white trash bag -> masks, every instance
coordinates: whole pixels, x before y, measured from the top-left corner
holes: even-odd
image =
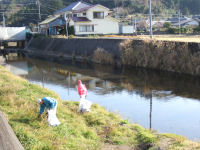
[[[86,112],[90,112],[90,110],[92,103],[91,101],[87,100],[84,98],[80,98],[79,108],[79,112],[82,113]]]
[[[51,126],[56,126],[60,125],[60,121],[58,119],[56,115],[56,109],[57,108],[48,110],[48,124]]]

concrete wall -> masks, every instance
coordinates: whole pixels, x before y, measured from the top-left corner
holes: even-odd
[[[42,38],[34,38],[26,51],[30,52],[29,53],[29,54],[33,51],[34,55],[38,54],[38,56],[45,55],[46,57],[50,56],[54,57],[67,58],[75,58],[76,60],[83,59],[88,60],[92,60],[95,51],[99,48],[100,48],[104,50],[113,56],[114,60],[120,60],[120,43],[124,41],[125,40],[119,39],[67,39],[62,39]]]
[[[39,57],[50,59],[52,57],[56,57],[57,59],[64,58],[72,59],[73,58],[80,61],[85,60],[102,63],[105,64],[111,62],[115,62],[110,64],[127,65],[137,67],[149,68],[168,71],[190,74],[195,75],[200,75],[200,43],[173,42],[171,41],[150,41],[134,40],[112,39],[62,39],[40,38],[35,38],[32,42],[26,51],[30,54],[36,55]]]

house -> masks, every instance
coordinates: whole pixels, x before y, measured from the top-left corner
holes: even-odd
[[[199,26],[200,20],[200,19],[186,19],[188,20],[180,21],[180,26],[183,27],[195,27]],[[174,26],[179,26],[179,22],[174,24],[172,25]]]
[[[177,17],[174,17],[170,18],[166,21],[169,22],[173,25],[174,24],[179,23],[179,20],[180,18],[180,22],[186,21],[190,19],[191,18],[183,17],[179,18]]]
[[[43,22],[39,24],[44,26],[41,26],[41,28],[47,31],[47,28],[54,28],[56,31],[59,27],[62,28],[67,24],[62,21],[59,21],[65,19],[65,22],[67,22],[68,26],[74,28],[74,34],[77,35],[81,35],[102,34],[118,34],[119,32],[119,21],[116,19],[110,16],[110,9],[100,4],[94,5],[81,1],[79,2],[75,2],[65,8],[62,9],[55,12],[54,17],[51,19],[43,21]],[[57,19],[57,23],[51,23],[56,20],[57,18],[58,20]],[[58,17],[60,16],[61,18]]]

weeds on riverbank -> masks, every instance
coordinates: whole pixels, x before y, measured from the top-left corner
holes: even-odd
[[[114,64],[114,59],[112,55],[113,54],[111,54],[103,49],[101,48],[97,48],[94,52],[93,56],[93,60],[95,63],[106,64]]]
[[[198,47],[194,48],[191,46],[195,46],[191,44],[189,48],[188,43],[180,42],[168,42],[164,41],[136,40],[128,40],[123,43],[121,43],[121,58],[122,64],[127,65],[133,65],[131,66],[150,68],[169,71],[175,72],[184,73],[195,75],[200,75],[200,53],[198,49]]]
[[[171,137],[164,135],[159,135],[143,128],[141,126],[128,123],[128,121],[122,119],[118,116],[112,113],[108,112],[102,107],[96,104],[93,105],[91,109],[91,113],[80,114],[77,112],[78,108],[78,102],[74,102],[70,101],[62,102],[57,95],[53,92],[43,88],[37,85],[31,84],[25,80],[15,76],[8,72],[7,70],[0,66],[0,108],[6,115],[15,133],[26,150],[27,149],[60,149],[81,150],[90,149],[88,150],[101,149],[105,143],[112,145],[126,145],[132,148],[143,149],[149,148],[154,149],[162,146],[161,138],[165,142],[167,138],[171,141],[166,145],[167,149],[170,149],[171,144],[175,149],[187,148],[191,148],[195,149],[199,148],[197,143],[188,142],[187,140],[176,140],[177,137]],[[36,102],[37,99],[45,96],[50,96],[56,98],[59,103],[57,113],[57,115],[61,123],[61,125],[57,127],[50,127],[47,123],[47,119],[45,115],[38,120],[37,115],[39,111],[39,107]],[[176,143],[172,142],[176,141]]]

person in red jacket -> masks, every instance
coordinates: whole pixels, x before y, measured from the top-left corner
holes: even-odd
[[[84,83],[83,85],[81,80],[78,80],[78,93],[80,97],[81,98],[85,98],[87,94],[87,89]]]

